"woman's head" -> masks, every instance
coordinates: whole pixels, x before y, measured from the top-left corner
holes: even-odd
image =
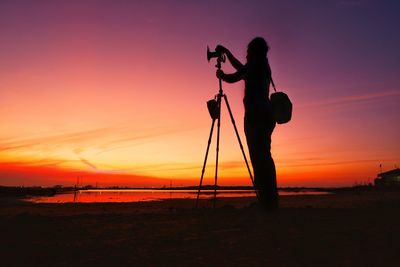
[[[269,47],[267,43],[264,38],[260,37],[256,37],[248,44],[247,51],[247,61],[254,61],[265,60],[266,58]]]

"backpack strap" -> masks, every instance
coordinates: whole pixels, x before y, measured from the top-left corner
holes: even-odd
[[[272,85],[275,92],[277,92],[275,84],[272,78],[272,71],[270,66],[268,62],[268,66],[270,70],[270,81]]]
[[[271,83],[275,92],[277,92],[275,84],[272,78],[272,76],[270,77]]]
[[[270,80],[270,81],[272,85],[275,92],[277,92],[275,84],[272,78],[272,73],[271,71]]]

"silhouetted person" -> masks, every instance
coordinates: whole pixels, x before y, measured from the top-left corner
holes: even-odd
[[[232,65],[237,71],[231,74],[226,74],[221,70],[216,72],[217,77],[229,83],[234,83],[244,79],[245,84],[244,105],[245,109],[244,126],[245,133],[254,172],[254,182],[259,195],[262,206],[267,209],[274,209],[278,208],[278,194],[277,189],[275,165],[270,151],[271,147],[271,136],[276,123],[272,115],[272,111],[269,96],[269,87],[271,80],[271,71],[268,60],[267,55],[269,48],[265,40],[260,37],[256,37],[248,44],[247,51],[247,63],[244,65],[237,59],[233,55],[228,49],[220,45],[217,46],[216,51],[225,54]]]

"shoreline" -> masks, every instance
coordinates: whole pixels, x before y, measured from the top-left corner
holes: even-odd
[[[26,188],[22,187],[0,187],[0,200],[7,203],[25,202],[38,203],[53,203],[57,204],[66,203],[120,203],[143,202],[160,201],[178,199],[194,199],[198,189],[190,189],[193,187],[185,187],[177,189],[152,188],[130,189],[126,188],[120,189],[111,188],[99,189],[89,189],[53,188],[31,187]],[[313,195],[336,194],[359,194],[365,192],[385,192],[400,191],[398,187],[391,188],[387,187],[380,187],[365,186],[361,187],[329,188],[314,188],[303,187],[279,188],[279,193],[281,198],[289,195]],[[226,198],[244,198],[255,197],[254,190],[252,187],[222,187],[217,189],[217,199]],[[208,188],[202,189],[200,198],[209,201],[213,199],[214,190]]]
[[[76,191],[82,191],[82,192],[94,190],[105,191],[125,191],[133,190],[156,191],[177,191],[198,190],[198,186],[172,187],[159,187],[155,188],[147,187],[109,187],[99,188],[87,186],[83,187],[46,187],[36,186],[32,187],[14,186],[0,186],[0,199],[6,197],[42,196],[50,196],[58,194],[72,193]],[[327,192],[335,193],[369,191],[388,191],[399,190],[400,187],[380,187],[367,185],[365,186],[341,187],[282,187],[278,188],[278,191],[283,192],[302,192],[306,191]],[[244,190],[252,191],[254,190],[252,186],[217,186],[217,191]],[[210,185],[206,185],[201,187],[201,191],[214,190],[214,186]]]

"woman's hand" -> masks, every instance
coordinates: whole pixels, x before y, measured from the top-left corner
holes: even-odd
[[[224,79],[222,78],[226,75],[225,74],[222,70],[218,69],[216,72],[216,77],[219,79]]]
[[[221,45],[217,45],[215,51],[219,53],[227,53],[229,50],[223,46]]]
[[[239,60],[234,57],[230,50],[221,45],[217,45],[215,51],[216,49],[216,52],[221,54],[221,55],[225,54],[227,58],[234,68],[238,71],[244,67],[244,66]]]

